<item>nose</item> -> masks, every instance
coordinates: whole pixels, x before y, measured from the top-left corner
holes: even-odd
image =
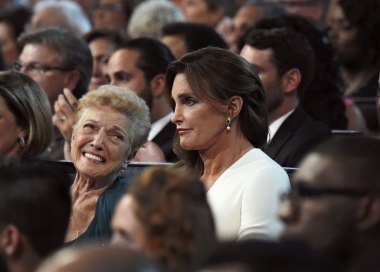
[[[176,104],[171,120],[171,122],[175,124],[179,124],[183,121],[183,117],[180,107],[176,107],[178,106]]]
[[[102,71],[100,62],[96,59],[93,59],[93,76],[98,77],[102,76]]]
[[[104,148],[104,143],[106,135],[105,134],[101,129],[98,133],[93,136],[93,139],[90,145],[94,147],[96,151],[102,151]]]

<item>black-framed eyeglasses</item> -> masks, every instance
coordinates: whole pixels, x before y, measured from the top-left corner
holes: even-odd
[[[103,3],[105,4],[98,3],[96,3],[92,5],[92,11],[101,10],[109,12],[120,12],[124,11],[124,6],[125,5],[121,4]]]
[[[283,200],[297,201],[303,198],[317,198],[327,196],[341,196],[354,198],[358,198],[376,194],[367,189],[359,188],[319,188],[308,185],[304,183],[299,182],[294,184],[290,192],[286,193],[282,196]]]
[[[23,64],[19,61],[15,61],[13,65],[13,70],[20,72],[23,72],[29,74],[33,74],[42,75],[46,73],[47,72],[56,70],[57,71],[62,71],[66,72],[72,70],[71,68],[62,67],[58,66],[52,66],[39,63],[35,62],[32,62],[28,64]]]

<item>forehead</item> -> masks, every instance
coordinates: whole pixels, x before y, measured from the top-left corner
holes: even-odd
[[[311,153],[302,161],[299,168],[293,176],[293,183],[302,182],[307,183],[311,185],[315,185],[321,187],[337,185],[337,186],[342,185],[341,183],[342,179],[341,178],[339,164],[333,159],[322,155],[317,153]]]
[[[184,73],[180,73],[175,76],[172,88],[172,95],[173,97],[177,97],[185,93],[193,93],[193,91],[190,86],[187,79],[186,75]]]
[[[61,58],[59,54],[55,49],[50,46],[43,44],[32,43],[30,44],[26,44],[23,49],[20,56],[20,60],[23,61],[35,62],[39,62],[43,61],[44,63],[47,62],[57,63],[61,62]]]
[[[115,45],[109,40],[108,39],[103,37],[100,37],[93,40],[89,43],[89,47],[92,53],[100,51],[110,53],[115,49]]]
[[[92,107],[83,109],[82,113],[81,113],[77,123],[81,124],[88,121],[92,121],[96,122],[100,125],[106,127],[106,129],[111,129],[116,127],[126,131],[128,128],[128,118],[123,114],[110,107],[106,106],[100,106],[96,108]]]
[[[140,55],[140,53],[134,50],[126,49],[120,49],[116,51],[111,55],[108,65],[109,70],[124,70],[128,69],[137,68],[136,64]]]
[[[240,54],[243,58],[245,58],[249,63],[253,64],[262,65],[262,64],[271,62],[272,53],[272,49],[269,48],[265,49],[258,49],[253,47],[249,45],[245,45],[242,50]]]

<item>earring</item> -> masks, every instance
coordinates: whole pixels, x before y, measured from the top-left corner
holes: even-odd
[[[123,164],[120,170],[120,176],[121,178],[126,177],[126,172],[127,164]]]
[[[227,131],[230,131],[231,127],[231,119],[229,116],[225,122]]]
[[[25,144],[25,139],[22,137],[19,138],[19,143],[22,148],[25,147],[26,143]]]

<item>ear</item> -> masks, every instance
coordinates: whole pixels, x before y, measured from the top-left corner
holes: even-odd
[[[27,129],[25,128],[19,127],[18,138],[22,138],[26,139],[25,138],[27,134]]]
[[[379,224],[380,222],[380,198],[376,197],[366,197],[368,198],[364,198],[360,204],[358,212],[358,222],[357,226],[359,230],[364,231],[369,229]]]
[[[242,108],[244,101],[243,103],[243,99],[239,96],[234,96],[229,99],[228,110],[228,117],[230,117],[233,119],[237,116],[238,116]]]
[[[150,87],[152,94],[154,98],[158,98],[162,96],[164,94],[165,86],[165,75],[163,74],[157,74],[150,82]]]
[[[65,83],[65,87],[72,91],[75,89],[80,79],[80,75],[79,71],[75,70],[73,71],[68,72]]]
[[[5,253],[7,257],[14,257],[17,253],[18,249],[19,251],[20,245],[21,235],[18,229],[13,225],[8,225],[3,228],[3,229],[0,234],[0,238],[1,248],[3,248]]]
[[[281,86],[284,93],[284,94],[291,95],[296,95],[298,87],[301,82],[302,78],[301,72],[297,68],[293,68],[289,70],[281,77]]]

